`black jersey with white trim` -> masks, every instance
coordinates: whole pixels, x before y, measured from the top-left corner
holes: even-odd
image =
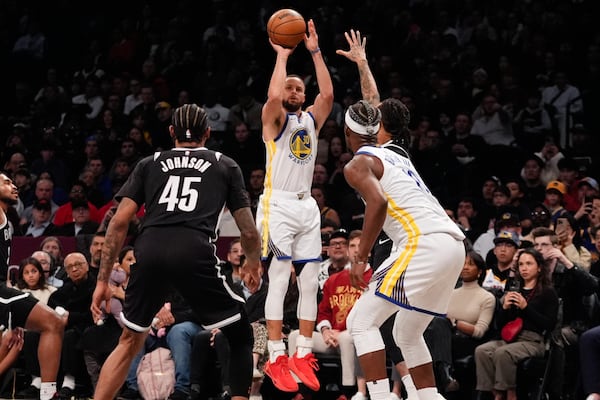
[[[244,180],[239,166],[234,160],[220,153],[203,148],[180,148],[159,152],[145,158],[138,163],[125,184],[116,195],[117,201],[126,196],[140,205],[145,204],[145,215],[142,222],[142,228],[170,225],[178,225],[200,230],[212,237],[216,237],[216,229],[219,216],[225,204],[232,213],[240,208],[250,206],[249,196],[245,188]]]

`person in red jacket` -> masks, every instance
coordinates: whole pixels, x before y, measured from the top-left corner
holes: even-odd
[[[318,353],[339,354],[341,360],[342,378],[342,394],[350,398],[354,393],[354,387],[356,383],[356,353],[352,337],[346,326],[346,319],[355,302],[361,295],[363,291],[353,287],[350,281],[350,269],[344,269],[331,275],[324,283],[322,299],[319,303],[316,324],[317,331],[313,333],[313,349],[318,359]],[[351,257],[352,249],[357,249],[362,232],[358,229],[350,232],[347,246],[345,246],[347,260]],[[297,330],[291,332],[288,339],[289,349],[289,354],[294,354],[296,347],[296,340],[299,334]],[[363,276],[365,283],[370,280],[373,272],[371,268],[367,267]],[[364,381],[361,390],[366,393]]]

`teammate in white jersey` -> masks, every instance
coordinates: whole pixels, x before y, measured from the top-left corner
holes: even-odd
[[[262,236],[262,259],[272,258],[268,269],[269,287],[265,308],[265,316],[267,320],[269,359],[264,369],[279,390],[294,392],[298,390],[298,384],[292,376],[290,370],[310,389],[317,391],[320,386],[315,374],[316,360],[312,353],[312,334],[317,313],[318,268],[321,254],[320,217],[318,206],[311,196],[311,185],[317,150],[317,134],[331,112],[333,103],[333,85],[318,44],[318,38],[313,20],[308,20],[308,34],[303,41],[314,62],[319,91],[313,105],[302,111],[305,100],[305,85],[300,77],[286,74],[287,60],[294,50],[282,47],[270,42],[277,55],[268,91],[268,98],[262,109],[263,139],[266,145],[267,159],[264,191],[261,197],[257,212],[257,226]],[[297,352],[288,358],[282,336],[283,302],[288,286],[292,263],[296,264],[299,293],[298,314],[300,335],[297,342]]]
[[[382,228],[398,248],[377,270],[363,295],[356,303],[347,319],[372,400],[389,399],[389,385],[385,364],[385,347],[378,327],[391,315],[397,311],[394,329],[394,339],[401,349],[417,390],[420,400],[444,399],[436,389],[430,354],[422,335],[433,316],[445,316],[449,299],[465,260],[464,236],[455,223],[450,220],[437,200],[430,192],[409,159],[388,149],[377,147],[377,138],[381,117],[380,110],[363,99],[349,108],[345,116],[345,135],[348,146],[355,155],[343,171],[349,184],[359,192],[365,202],[365,216],[361,241],[356,259],[352,260],[351,278],[357,287],[368,286],[362,279],[369,252]]]

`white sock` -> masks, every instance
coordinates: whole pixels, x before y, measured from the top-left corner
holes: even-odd
[[[417,391],[419,400],[436,400],[445,399],[438,392],[436,387],[429,387],[425,388],[419,389]]]
[[[279,356],[284,355],[286,350],[285,343],[281,339],[279,340],[268,340],[269,362],[274,363]]]
[[[306,336],[299,335],[297,339],[296,346],[296,353],[298,358],[302,358],[311,353],[312,353],[313,343],[312,337],[310,338],[304,337]]]
[[[417,390],[410,374],[403,376],[401,379],[405,389],[407,393],[407,398],[410,399],[419,399],[418,395]]]
[[[40,400],[49,400],[53,398],[53,397],[56,392],[56,382],[41,382],[40,393]]]
[[[73,375],[67,374],[64,377],[62,385],[63,389],[65,387],[71,389],[72,391],[75,387],[75,378]]]
[[[41,378],[38,376],[32,376],[31,386],[35,387],[38,389],[42,388],[41,387]]]
[[[389,381],[386,377],[385,379],[379,379],[381,380],[367,382],[367,386],[369,394],[369,398],[372,400],[389,400],[390,394],[390,386]]]

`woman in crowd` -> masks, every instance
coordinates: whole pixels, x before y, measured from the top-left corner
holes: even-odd
[[[522,319],[522,328],[515,340],[509,343],[504,340],[493,340],[479,346],[475,349],[477,384],[477,390],[494,392],[494,400],[516,400],[516,374],[518,362],[526,358],[543,356],[545,351],[544,335],[556,325],[558,309],[558,297],[551,283],[548,271],[541,254],[533,248],[520,250],[516,259],[515,281],[521,283],[510,288],[501,299],[502,306],[498,311],[498,326],[503,326],[508,322],[518,318]]]

